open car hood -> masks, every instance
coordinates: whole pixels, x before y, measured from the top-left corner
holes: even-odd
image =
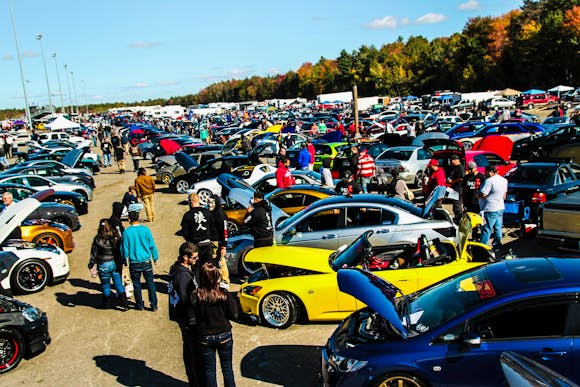
[[[40,201],[54,193],[54,190],[48,189],[37,193],[8,207],[0,216],[0,244],[4,242],[9,235],[34,211],[41,205]]]
[[[477,227],[483,225],[483,220],[481,216],[475,213],[466,212],[459,223],[458,230],[455,242],[459,256],[458,258],[466,256],[467,242],[472,234],[472,230]]]
[[[367,256],[366,251],[370,250],[372,246],[369,240],[374,231],[370,230],[365,232],[345,248],[341,247],[329,256],[329,265],[335,272],[342,268],[351,268],[362,264],[366,257]]]
[[[356,298],[364,303],[388,321],[396,332],[404,339],[408,337],[408,333],[406,329],[403,325],[395,307],[395,298],[400,289],[388,282],[365,270],[355,268],[339,269],[337,276],[338,285],[340,290]]]
[[[416,146],[424,146],[425,144],[425,140],[440,139],[448,140],[449,138],[450,137],[446,134],[441,132],[427,132],[429,133],[424,133],[419,135],[414,139],[413,140],[411,145]]]
[[[464,153],[464,148],[462,144],[454,140],[447,138],[424,138],[423,141],[423,145],[424,149],[425,149],[433,154],[437,152],[444,151],[449,151],[453,153]]]
[[[62,163],[72,168],[74,168],[82,157],[85,152],[85,149],[76,148],[78,149],[73,149],[68,152],[62,159]]]
[[[423,218],[427,218],[429,214],[437,202],[437,201],[442,199],[446,199],[459,200],[459,193],[450,188],[441,186],[437,186],[431,193],[425,201],[425,205],[423,211],[421,215]]]
[[[222,173],[215,179],[222,187],[222,192],[228,193],[231,189],[236,188],[251,191],[253,196],[255,190],[248,182],[241,177],[235,175],[230,173]]]
[[[477,141],[473,145],[472,150],[485,150],[493,152],[500,156],[505,160],[510,160],[514,143],[509,137],[505,136],[487,136]]]
[[[193,169],[197,168],[199,165],[194,159],[187,154],[183,152],[176,152],[174,154],[176,162],[185,169],[186,173]]]
[[[300,246],[272,246],[270,247],[265,247],[250,250],[244,257],[245,262],[265,264],[273,264],[307,270],[322,273],[332,273],[333,271],[329,266],[327,260],[332,251],[324,249],[299,247]]]
[[[250,202],[253,198],[253,192],[244,189],[236,188],[232,188],[228,194],[228,199],[232,202],[238,203],[247,209],[250,204]],[[272,208],[272,220],[274,229],[280,220],[290,216],[274,204],[270,203],[270,205]]]

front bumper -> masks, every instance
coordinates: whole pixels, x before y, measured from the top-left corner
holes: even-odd
[[[47,346],[51,342],[51,338],[48,329],[48,321],[45,313],[43,313],[43,317],[39,320],[34,322],[28,323],[24,326],[23,333],[26,339],[27,345],[27,355],[32,356],[37,354],[45,350]]]
[[[238,296],[239,298],[240,307],[242,312],[251,316],[253,316],[258,319],[260,315],[259,310],[259,298],[245,294],[243,291],[240,291]]]

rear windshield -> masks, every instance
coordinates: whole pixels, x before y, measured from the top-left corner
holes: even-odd
[[[518,183],[535,184],[542,185],[546,184],[548,180],[554,172],[555,166],[530,166],[528,167],[524,166],[520,166],[510,171],[507,177],[510,182]]]
[[[405,160],[409,160],[412,154],[412,151],[408,150],[387,150],[381,154],[379,158],[380,159],[388,159]]]

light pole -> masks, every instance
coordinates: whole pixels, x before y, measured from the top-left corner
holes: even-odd
[[[76,107],[76,113],[79,114],[80,112],[80,106],[78,102],[77,96],[76,85],[74,74],[72,71],[70,72],[73,86],[74,104]]]
[[[56,71],[59,88],[59,91],[61,103],[61,113],[64,113],[65,112],[64,107],[63,92],[62,91],[60,79],[56,57],[56,53],[53,52],[51,55],[53,57],[55,64]]]
[[[15,20],[13,12],[13,4],[12,0],[9,0],[9,5],[14,34],[17,52],[22,84],[24,94],[25,104],[25,111],[29,127],[29,131],[33,129],[32,124],[28,102],[28,98],[26,90],[23,70],[22,65],[21,56],[18,41]]]
[[[45,59],[43,46],[42,41],[43,35],[39,33],[39,34],[36,35],[36,39],[39,40],[40,45],[41,49],[41,53],[44,69],[46,81],[49,100],[50,109],[51,113],[54,113],[51,94],[49,82],[48,73]]]
[[[68,65],[66,64],[64,64],[65,74],[67,82],[68,94],[69,98],[69,114],[73,115],[72,96],[71,91],[69,78],[68,75]]]
[[[84,96],[85,108],[87,116],[88,116],[89,112],[87,101],[86,85],[85,84],[84,80],[81,80],[81,81],[83,88]]]

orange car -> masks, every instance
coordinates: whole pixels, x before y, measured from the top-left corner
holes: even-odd
[[[20,239],[31,242],[42,244],[49,244],[57,246],[67,253],[72,252],[75,247],[71,228],[66,225],[48,220],[38,219],[24,220],[19,228],[21,234],[17,236]]]

